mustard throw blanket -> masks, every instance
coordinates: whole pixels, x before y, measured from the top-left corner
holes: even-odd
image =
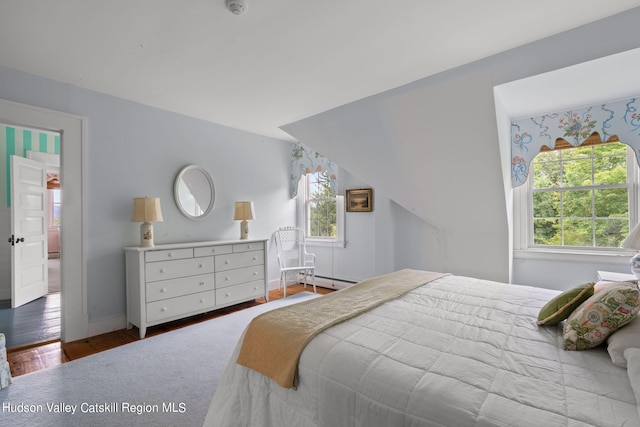
[[[237,363],[257,371],[269,377],[282,387],[294,389],[297,385],[297,370],[299,357],[307,343],[316,335],[323,330],[398,297],[422,285],[445,275],[446,274],[407,269],[360,282],[348,288],[313,299],[262,314],[253,319],[246,332]]]

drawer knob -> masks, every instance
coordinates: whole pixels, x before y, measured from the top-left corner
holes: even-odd
[[[200,286],[204,286],[205,282],[203,281],[201,281],[199,282]]]
[[[252,249],[252,245],[248,245],[248,247],[247,245],[248,249]]]
[[[167,308],[166,307],[162,307],[161,310],[161,312],[166,312],[167,310]]]
[[[226,278],[225,276],[225,281],[229,281],[230,279],[231,278],[227,276]]]
[[[204,303],[206,301],[204,299],[200,299],[200,303]]]
[[[169,254],[168,252],[168,257],[171,258],[175,255],[171,252]]]
[[[204,267],[203,264],[199,264],[199,268],[203,268]]]
[[[165,269],[160,269],[160,273],[165,273]]]
[[[254,276],[257,276],[258,273],[255,271],[253,273]]]
[[[252,259],[255,261],[256,259],[257,261],[257,257],[255,255]]]
[[[226,293],[225,295],[226,297],[230,297],[230,293]]]
[[[228,259],[226,262],[225,260],[225,264],[229,264],[229,263]]]
[[[160,291],[161,293],[165,293],[166,292],[166,288],[161,288]]]

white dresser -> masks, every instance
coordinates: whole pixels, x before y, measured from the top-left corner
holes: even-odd
[[[137,247],[125,247],[126,271],[127,325],[129,329],[134,325],[139,328],[140,338],[144,338],[147,327],[206,312],[261,297],[268,299],[267,283],[268,277],[266,256],[267,252],[267,239],[258,240],[216,241],[157,245],[151,248]]]

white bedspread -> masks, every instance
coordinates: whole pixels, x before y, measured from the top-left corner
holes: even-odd
[[[639,414],[627,371],[612,364],[605,349],[597,349],[581,352],[563,352],[561,327],[540,327],[535,324],[538,311],[557,291],[498,283],[457,276],[446,276],[349,321],[326,330],[311,341],[302,354],[299,367],[299,386],[297,390],[285,389],[258,373],[238,365],[231,361],[216,390],[205,424],[209,426],[355,426],[359,427],[392,426],[525,426],[539,427],[562,426],[640,426]]]

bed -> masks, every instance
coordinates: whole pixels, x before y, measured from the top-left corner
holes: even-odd
[[[624,350],[626,369],[613,363],[606,345],[583,351],[564,351],[563,325],[541,326],[536,324],[541,308],[560,292],[547,289],[507,284],[461,276],[443,275],[390,300],[320,331],[307,343],[296,362],[296,381],[293,387],[285,387],[259,372],[236,363],[243,344],[241,340],[217,387],[205,422],[207,426],[523,426],[640,426],[640,348]],[[300,304],[312,304],[324,297]]]

